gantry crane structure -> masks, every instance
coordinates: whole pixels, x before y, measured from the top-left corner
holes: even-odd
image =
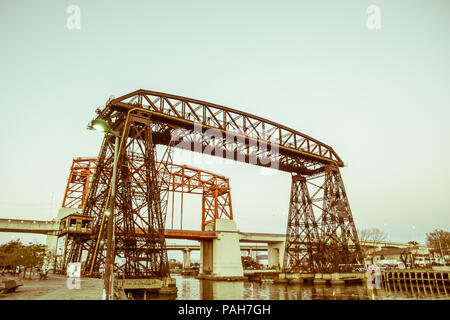
[[[92,182],[82,214],[94,218],[96,230],[100,230],[108,219],[104,213],[110,201],[114,201],[117,212],[115,219],[116,227],[116,256],[125,257],[124,277],[168,276],[167,258],[165,247],[161,192],[158,182],[156,158],[156,145],[168,146],[161,161],[170,165],[173,147],[198,152],[264,167],[269,167],[292,174],[291,193],[286,234],[284,270],[288,272],[336,272],[350,268],[351,264],[362,261],[361,248],[340,171],[344,164],[333,148],[307,135],[272,121],[234,109],[203,101],[170,94],[140,89],[117,98],[110,98],[104,107],[97,110],[97,118],[108,122],[113,131],[120,133],[117,188],[114,199],[110,199],[111,181],[111,169],[113,161],[114,137],[105,135]],[[98,268],[101,260],[93,242],[91,242],[87,262]],[[138,167],[133,164],[138,162],[142,163]]]
[[[201,230],[204,231],[209,226],[214,229],[215,219],[228,219],[233,220],[233,212],[232,208],[229,178],[212,172],[184,165],[157,162],[156,164],[161,197],[163,220],[166,229],[173,229],[175,214],[175,193],[181,194],[180,203],[179,231],[183,231],[183,194],[193,194],[202,196],[201,221]],[[69,261],[81,261],[83,251],[88,251],[92,242],[102,243],[103,239],[97,229],[93,227],[90,220],[82,219],[81,214],[71,214],[67,219],[63,219],[60,230],[60,235],[65,237],[65,242],[62,263],[62,270],[65,270]],[[79,208],[81,213],[86,203],[86,196],[96,168],[97,158],[85,158],[79,157],[73,159],[63,200],[62,208]],[[172,210],[170,220],[166,219],[170,194],[171,194]],[[100,261],[104,261],[104,240],[99,250]],[[135,161],[134,166],[141,167],[140,159]],[[95,270],[93,261],[87,267]],[[79,224],[77,230],[76,220]],[[144,196],[141,192],[140,196]]]
[[[97,160],[96,158],[84,158],[81,157],[73,159],[66,187],[62,204],[62,208],[82,208],[86,200],[92,175],[94,173]]]

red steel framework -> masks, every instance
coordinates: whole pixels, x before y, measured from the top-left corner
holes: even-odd
[[[208,225],[212,225],[214,231],[214,224],[216,219],[228,219],[233,220],[233,214],[230,189],[229,178],[214,173],[184,165],[157,162],[157,170],[162,192],[168,192],[172,194],[171,230],[173,229],[175,213],[175,193],[181,193],[180,228],[182,231],[183,217],[183,194],[195,194],[202,195],[202,205],[201,230],[205,231]],[[72,164],[66,189],[64,196],[63,207],[72,208],[83,208],[89,188],[90,180],[94,173],[97,159],[93,158],[74,158]],[[139,159],[134,162],[139,164]],[[168,222],[165,221],[166,227]]]
[[[203,232],[210,226],[209,230],[215,230],[215,219],[233,219],[229,179],[223,176],[192,167],[165,162],[156,162],[158,181],[160,186],[159,194],[172,194],[171,229],[164,227],[164,234],[166,238],[199,240],[204,239],[212,239],[216,237],[214,232]],[[75,158],[72,163],[63,203],[63,207],[76,208],[84,208],[91,181],[97,165],[97,159],[91,158]],[[62,270],[65,270],[68,262],[81,260],[83,251],[89,251],[91,242],[102,243],[101,232],[97,232],[94,236],[75,232],[62,232],[66,236]],[[183,230],[183,194],[195,194],[202,195],[202,205],[201,232],[193,230]],[[180,230],[173,230],[173,224],[175,215],[174,208],[175,193],[181,193]],[[133,167],[142,169],[142,159],[135,159],[132,163],[128,164],[130,171]],[[166,224],[167,204],[161,204],[164,224]],[[144,183],[141,172],[135,180],[139,183]],[[134,231],[137,237],[144,236],[143,232],[139,229]],[[143,193],[138,194],[135,190],[134,196],[146,197]],[[117,229],[117,234],[123,234],[123,230]],[[168,196],[163,199],[168,202]],[[107,172],[112,171],[109,166]]]
[[[73,159],[73,160],[63,200],[62,207],[83,208],[86,200],[89,188],[90,178],[94,172],[96,164],[97,159],[91,158],[80,158],[82,157]]]
[[[164,93],[140,89],[115,99],[110,99],[102,110],[97,109],[98,118],[107,119],[113,123],[124,121],[127,113],[133,110],[145,111],[148,117],[152,118],[153,124],[153,141],[157,144],[168,144],[173,137],[172,133],[174,129],[184,129],[184,134],[179,135],[179,139],[176,147],[202,153],[209,152],[216,156],[266,167],[270,167],[276,164],[278,170],[309,175],[322,171],[324,165],[333,164],[340,167],[344,166],[343,161],[331,147],[315,139],[295,130],[269,120],[234,109],[203,101]]]
[[[182,228],[183,200],[183,193],[202,194],[202,215],[201,230],[205,231],[208,225],[212,224],[212,230],[215,229],[214,224],[216,219],[233,219],[233,215],[230,190],[229,179],[225,177],[203,170],[186,166],[171,163],[164,166],[165,170],[160,170],[160,179],[162,187],[162,191],[166,190],[172,193],[172,215],[171,226],[173,229],[174,205],[174,193],[177,192],[181,193],[181,230]]]

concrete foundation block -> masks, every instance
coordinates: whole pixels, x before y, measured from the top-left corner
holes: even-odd
[[[294,279],[298,279],[300,278],[300,274],[296,273],[288,273],[290,274],[286,274],[286,279],[290,279],[288,280]]]
[[[217,233],[217,239],[201,241],[200,244],[200,275],[207,275],[212,279],[229,279],[244,278],[241,258],[240,253],[239,234],[236,226],[236,222],[232,220],[222,219],[216,219],[215,226],[215,230]]]
[[[277,278],[279,279],[275,279],[274,282],[275,283],[288,283],[289,281],[288,279],[284,278]]]
[[[304,283],[313,283],[315,275],[313,274],[302,274],[301,276],[303,280]]]
[[[326,284],[327,282],[327,280],[320,278],[318,279],[314,279],[313,282],[315,284]]]

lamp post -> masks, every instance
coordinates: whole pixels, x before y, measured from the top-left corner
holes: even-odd
[[[117,163],[119,139],[119,132],[112,130],[108,122],[102,119],[96,119],[91,122],[91,126],[94,130],[102,132],[106,134],[111,134],[115,136],[115,142],[113,166],[113,170],[111,184],[111,189],[109,207],[105,210],[105,214],[108,218],[107,231],[107,248],[105,265],[104,280],[106,300],[113,300],[114,296],[113,292],[114,274],[114,252],[115,238],[114,234],[115,226],[114,216],[115,204],[115,191],[117,167]]]
[[[441,242],[440,236],[439,239],[438,237],[439,243],[441,254],[443,261],[444,266],[446,266],[445,257],[443,253]]]

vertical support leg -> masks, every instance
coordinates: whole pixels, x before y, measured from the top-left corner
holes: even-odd
[[[170,191],[171,191],[169,187],[165,188],[162,188],[163,185],[170,185],[171,173],[169,169],[173,165],[174,140],[172,139],[169,143],[165,150],[157,168],[158,173],[160,193],[161,203],[162,219],[165,227],[166,222],[169,198]],[[172,196],[172,227],[173,229],[174,199],[174,187],[173,185]]]
[[[84,275],[95,275],[100,273],[100,267],[104,262],[105,255],[103,246],[106,233],[106,219],[104,211],[108,204],[108,200],[112,175],[114,146],[115,138],[111,136],[105,135],[100,152],[96,168],[83,210],[83,215],[94,217],[93,227],[94,231],[93,238],[89,240],[83,239],[77,239],[73,245],[81,248],[82,251],[85,246],[87,249],[87,254],[86,263],[84,271]]]
[[[299,175],[293,175],[292,180],[290,203],[287,226],[283,265],[283,269],[286,272],[312,271],[314,267],[314,260],[315,248],[318,236],[317,231],[317,227],[311,205],[311,201],[306,183],[306,179]]]
[[[104,263],[104,256],[101,244],[105,234],[106,219],[104,213],[109,201],[115,201],[115,248],[114,257],[118,257],[114,269],[122,279],[133,278],[161,278],[169,276],[169,268],[165,244],[163,215],[161,203],[160,186],[156,164],[156,152],[152,134],[152,122],[148,116],[137,112],[130,115],[120,128],[114,128],[122,132],[117,165],[117,176],[115,197],[111,200],[109,192],[111,185],[112,155],[111,148],[113,144],[106,136],[103,144],[96,171],[86,203],[84,214],[95,217],[94,224],[94,240],[90,241],[88,257],[86,262],[88,271],[97,272]]]
[[[297,175],[292,177],[292,185],[285,246],[283,269],[287,272],[315,272],[328,273],[348,271],[352,270],[352,264],[359,264],[363,262],[358,236],[340,173],[337,167],[329,165],[324,168],[323,172],[307,178]]]
[[[319,249],[318,251],[319,255],[317,260],[319,268],[322,272],[340,272],[351,271],[351,264],[361,264],[363,259],[358,236],[340,173],[338,168],[334,166],[326,166],[325,171],[324,182],[322,186],[322,213],[318,220],[320,239]]]
[[[138,114],[130,116],[127,126],[124,130],[124,138],[121,147],[118,166],[119,170],[118,175],[116,198],[116,232],[119,232],[116,236],[116,254],[124,260],[123,266],[117,266],[123,271],[125,278],[161,278],[169,276],[169,270],[167,254],[165,244],[164,225],[161,202],[160,187],[156,165],[156,151],[152,135],[152,122],[148,117]]]

